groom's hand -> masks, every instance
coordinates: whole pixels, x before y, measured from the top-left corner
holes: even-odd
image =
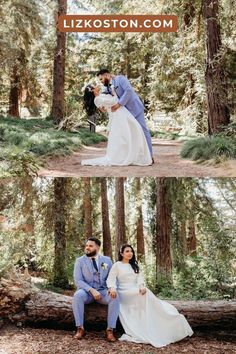
[[[111,107],[111,111],[114,112],[118,110],[121,106],[118,102],[117,104],[116,104]]]
[[[89,290],[92,295],[93,296],[95,300],[100,300],[101,298],[101,294],[95,289],[92,288]]]
[[[115,290],[111,288],[108,290],[108,294],[113,298],[116,298],[117,296],[117,294]]]
[[[102,113],[106,113],[106,108],[104,107],[100,107],[99,109]]]

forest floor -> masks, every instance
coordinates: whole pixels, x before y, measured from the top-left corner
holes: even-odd
[[[166,354],[227,354],[235,354],[236,350],[236,343],[233,337],[221,336],[213,334],[205,334],[197,332],[190,338],[181,341],[162,348],[155,348],[150,345],[138,344],[118,341],[114,343],[107,343],[104,338],[104,332],[88,332],[86,336],[83,340],[79,341],[73,338],[74,332],[62,330],[44,329],[28,328],[30,327],[18,328],[12,325],[7,325],[1,329],[0,344],[0,354],[73,354],[123,354],[159,354],[157,353]]]
[[[106,150],[106,143],[104,142],[89,146],[85,146],[81,149],[72,153],[70,156],[47,159],[45,167],[39,170],[39,176],[72,177],[111,177],[144,177],[148,176],[163,177],[236,177],[236,160],[229,160],[217,165],[212,162],[202,163],[200,164],[190,160],[181,158],[180,153],[183,143],[175,140],[153,138],[152,140],[154,157],[155,163],[151,166],[146,167],[138,166],[113,166],[109,167],[97,166],[81,166],[81,159],[88,159],[104,155]]]

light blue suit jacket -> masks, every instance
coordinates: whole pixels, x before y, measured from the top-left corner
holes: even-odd
[[[134,90],[129,81],[125,76],[121,75],[116,75],[112,80],[112,84],[114,85],[115,91],[119,99],[119,103],[123,106],[124,106],[132,113],[134,117],[137,117],[139,114],[144,113],[144,106],[140,98]]]
[[[74,270],[74,281],[77,288],[78,289],[82,289],[88,292],[90,288],[92,288],[93,287],[94,277],[95,272],[94,267],[90,258],[85,255],[84,256],[77,258],[75,263]],[[110,258],[106,256],[100,255],[98,257],[98,268],[101,288],[107,289],[106,280],[108,276],[110,270],[112,266],[112,262]]]

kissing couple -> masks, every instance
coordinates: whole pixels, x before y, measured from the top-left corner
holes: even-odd
[[[115,165],[119,166],[132,165],[148,166],[154,163],[152,148],[151,136],[146,124],[144,114],[144,106],[140,98],[134,90],[129,81],[125,76],[121,75],[116,76],[110,73],[108,69],[101,69],[97,75],[103,87],[97,86],[90,84],[85,88],[84,97],[84,107],[88,115],[94,115],[98,107],[103,112],[107,112],[109,117],[109,134],[106,155],[98,158],[89,159],[80,161],[82,165],[91,165],[110,166]]]
[[[76,259],[74,270],[74,279],[77,289],[74,295],[72,304],[77,330],[75,338],[80,340],[85,336],[84,323],[84,305],[95,301],[99,303],[108,305],[106,340],[113,343],[117,340],[113,331],[116,327],[118,316],[125,332],[118,340],[139,343],[151,344],[155,347],[162,347],[182,339],[193,334],[192,330],[184,316],[178,312],[176,308],[167,302],[159,299],[145,286],[145,282],[136,259],[134,250],[132,246],[128,244],[121,245],[118,256],[118,261],[113,264],[110,258],[99,254],[101,244],[100,240],[94,237],[90,237],[87,241],[85,247],[85,255]]]

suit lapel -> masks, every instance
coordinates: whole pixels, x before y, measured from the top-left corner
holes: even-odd
[[[93,276],[93,272],[94,274],[93,267],[92,263],[89,257],[85,256],[85,262],[87,266],[89,271],[92,273],[92,278]]]

